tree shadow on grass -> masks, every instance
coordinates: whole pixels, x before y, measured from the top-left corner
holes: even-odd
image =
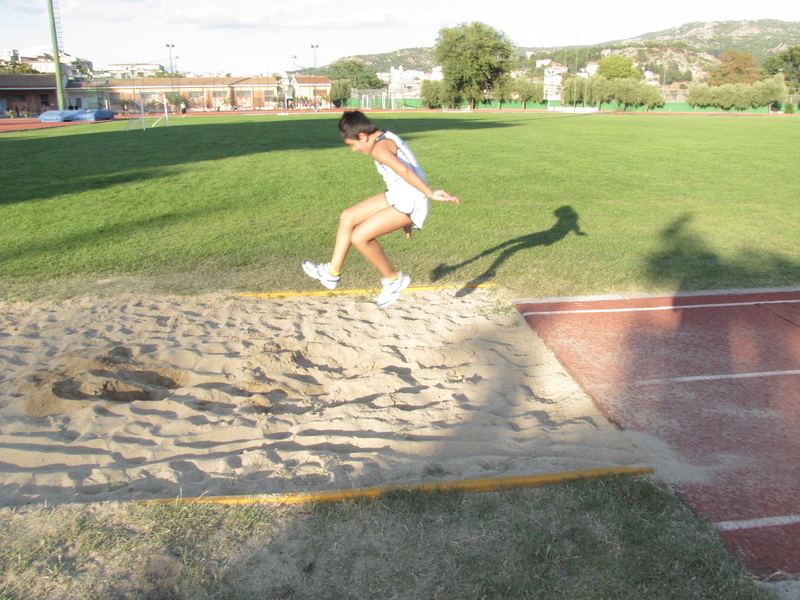
[[[118,122],[85,129],[61,128],[56,132],[37,132],[18,138],[7,135],[0,140],[0,162],[15,167],[0,173],[0,205],[16,203],[113,187],[142,180],[174,176],[176,172],[169,167],[205,162],[212,168],[215,161],[274,152],[324,150],[338,148],[346,149],[339,136],[337,115],[279,117],[272,115],[245,117],[200,117],[172,126],[145,130],[120,131]],[[454,117],[393,118],[378,116],[377,125],[413,138],[415,133],[451,130],[477,130],[512,127],[516,124],[494,119]]]
[[[499,268],[503,264],[513,255],[520,251],[539,246],[549,246],[564,239],[569,233],[573,232],[579,236],[589,235],[581,231],[578,221],[579,215],[571,206],[562,206],[554,211],[557,221],[550,229],[529,234],[512,239],[490,248],[467,260],[455,265],[440,264],[432,271],[431,276],[432,281],[436,281],[449,274],[488,256],[498,253],[491,265],[481,274],[474,278],[465,285],[472,286],[485,282],[495,277]],[[473,291],[475,287],[465,287],[457,292],[457,296],[465,296]]]

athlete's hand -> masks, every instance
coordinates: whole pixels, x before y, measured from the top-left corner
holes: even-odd
[[[437,190],[432,193],[431,199],[439,201],[454,202],[452,203],[461,204],[458,198],[449,194],[443,190]]]
[[[413,227],[410,225],[408,225],[403,227],[404,230],[407,238],[411,238],[412,236]]]

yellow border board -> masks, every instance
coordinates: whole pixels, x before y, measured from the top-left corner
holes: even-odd
[[[594,479],[604,477],[639,476],[653,473],[653,469],[649,467],[620,466],[616,467],[581,470],[528,476],[517,476],[436,482],[399,486],[389,486],[300,493],[224,496],[203,496],[191,498],[171,498],[140,501],[142,505],[187,504],[208,504],[241,505],[258,503],[291,504],[314,502],[339,502],[354,498],[373,498],[389,491],[420,491],[453,490],[464,492],[478,492],[497,491],[517,487],[538,487],[585,479]]]
[[[348,290],[330,290],[287,292],[257,293],[245,293],[233,294],[233,296],[242,297],[252,297],[266,299],[279,299],[303,296],[312,296],[325,297],[337,295],[363,295],[376,293],[380,293],[382,289],[350,289]],[[495,286],[495,283],[481,283],[479,284],[451,285],[429,286],[415,286],[406,288],[403,292],[413,292],[437,290],[450,289],[475,288],[487,288]]]

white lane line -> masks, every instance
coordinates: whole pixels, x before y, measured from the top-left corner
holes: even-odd
[[[574,314],[607,313],[642,312],[649,311],[672,310],[679,310],[695,308],[713,308],[743,306],[749,306],[771,304],[798,303],[800,299],[796,300],[755,301],[751,302],[727,303],[705,304],[678,306],[671,305],[667,306],[628,308],[600,309],[585,309],[550,311],[533,311],[521,313],[524,316],[558,314]]]
[[[739,296],[759,294],[759,295],[800,292],[800,286],[793,286],[789,287],[774,287],[713,290],[701,290],[689,292],[678,291],[668,295],[661,293],[647,294],[643,293],[620,294],[616,293],[599,295],[573,296],[566,296],[543,298],[524,298],[511,300],[515,305],[566,303],[585,302],[601,300],[613,300],[636,301],[644,299],[665,298],[704,298],[709,297],[730,298]]]
[[[661,384],[668,383],[675,383],[705,381],[723,380],[767,377],[789,375],[800,375],[800,370],[786,370],[782,371],[777,371],[730,374],[690,376],[658,379],[636,381],[630,382],[630,385],[640,386]]]
[[[785,516],[769,517],[744,520],[730,521],[725,521],[711,524],[717,529],[723,531],[730,531],[752,529],[767,527],[781,526],[800,523],[800,515],[789,515]]]

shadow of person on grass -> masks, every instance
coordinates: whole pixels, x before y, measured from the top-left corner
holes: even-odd
[[[582,236],[588,235],[581,231],[578,222],[579,216],[571,206],[561,206],[552,213],[559,219],[550,229],[533,233],[515,238],[488,249],[473,257],[455,265],[447,265],[443,263],[434,268],[431,274],[432,281],[436,281],[449,274],[481,259],[499,252],[493,263],[489,266],[485,272],[477,276],[456,294],[459,298],[472,292],[475,288],[470,286],[485,282],[496,276],[498,268],[514,254],[522,250],[539,246],[549,246],[565,238],[569,233],[573,232],[577,235]]]

